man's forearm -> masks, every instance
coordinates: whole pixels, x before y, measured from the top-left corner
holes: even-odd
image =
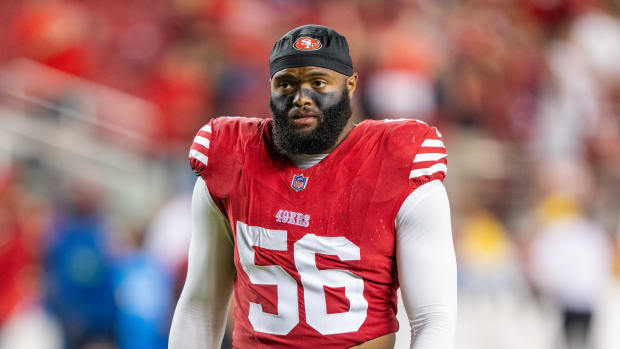
[[[230,226],[211,198],[203,180],[198,178],[192,199],[192,216],[193,228],[188,260],[188,272],[183,290],[174,314],[169,340],[169,349],[203,349],[220,348],[227,319],[227,312],[232,293],[232,288],[235,271],[233,260],[233,247],[230,235]]]
[[[223,338],[227,315],[228,301],[221,304],[206,305],[201,301],[181,298],[178,303],[175,312],[170,332],[169,343],[169,349],[193,348],[208,349],[219,349]]]

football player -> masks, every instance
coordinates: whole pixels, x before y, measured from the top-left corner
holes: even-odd
[[[189,153],[191,167],[198,176],[192,199],[193,232],[190,245],[188,275],[173,318],[169,348],[220,348],[231,296],[235,297],[233,348],[393,348],[398,324],[396,318],[397,290],[400,286],[411,329],[411,349],[452,349],[456,314],[456,265],[451,230],[449,202],[442,182],[447,172],[446,150],[439,131],[419,121],[396,120],[353,122],[350,101],[355,91],[358,77],[353,68],[346,39],[329,27],[308,25],[291,30],[275,43],[270,59],[272,119],[228,117],[215,118],[198,131]]]

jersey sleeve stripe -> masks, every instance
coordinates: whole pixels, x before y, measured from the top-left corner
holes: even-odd
[[[441,147],[424,147],[419,149],[419,153],[446,153],[446,149]]]
[[[189,157],[197,160],[204,164],[206,167],[208,162],[208,157],[202,153],[197,150],[193,149],[190,149],[189,156]]]
[[[418,153],[420,154],[416,154],[416,155],[413,162],[415,163],[419,162],[430,161],[436,161],[441,159],[447,157],[447,154],[443,153]]]
[[[199,130],[197,134],[197,136],[199,136],[209,139],[211,138],[211,133],[206,132],[201,130]]]
[[[418,169],[422,169],[427,168],[435,164],[440,163],[447,165],[447,158],[443,158],[436,161],[430,161],[418,162],[414,162],[412,168],[413,170]]]
[[[208,156],[209,152],[208,148],[206,148],[202,145],[198,143],[193,143],[190,148],[191,149],[193,149],[201,153],[206,156]]]
[[[199,130],[204,132],[211,133],[212,131],[211,127],[210,125],[206,125],[204,126]]]
[[[209,139],[206,138],[201,136],[197,136],[194,138],[194,142],[203,146],[208,149],[210,144],[210,143]]]
[[[444,172],[444,174],[447,174],[447,167],[445,164],[441,163],[437,163],[437,164],[427,168],[412,170],[410,173],[410,179],[413,178],[426,175],[431,175],[437,172]]]
[[[445,148],[443,141],[438,139],[425,139],[422,144],[421,146],[422,148],[427,147],[436,147]]]

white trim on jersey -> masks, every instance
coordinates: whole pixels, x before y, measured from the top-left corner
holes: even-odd
[[[211,126],[210,125],[206,125],[202,127],[201,130],[202,131],[210,133],[212,132]]]
[[[208,162],[208,157],[200,152],[194,149],[190,149],[189,155],[191,159],[192,158],[193,158],[199,161],[205,165],[206,167]]]
[[[427,168],[412,170],[409,177],[410,179],[413,178],[425,175],[431,175],[437,172],[441,172],[442,170],[446,175],[447,173],[447,167],[444,163],[439,163],[434,165]]]
[[[194,138],[194,142],[199,144],[203,146],[208,149],[210,144],[210,143],[209,139],[206,138],[201,136],[197,136]]]
[[[415,157],[413,162],[416,163],[416,162],[435,161],[439,160],[448,156],[444,153],[417,153]]]
[[[427,123],[421,120],[417,119],[400,118],[390,119],[392,118],[387,118],[382,120],[387,123],[390,122],[394,122],[411,121],[416,122],[424,125],[428,125]]]
[[[443,141],[438,139],[427,139],[422,143],[421,147],[438,147],[445,148]]]

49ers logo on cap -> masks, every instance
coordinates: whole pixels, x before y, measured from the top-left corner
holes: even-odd
[[[298,50],[305,51],[311,51],[320,49],[322,46],[321,42],[319,40],[305,36],[302,36],[297,39],[294,45],[294,48]]]

